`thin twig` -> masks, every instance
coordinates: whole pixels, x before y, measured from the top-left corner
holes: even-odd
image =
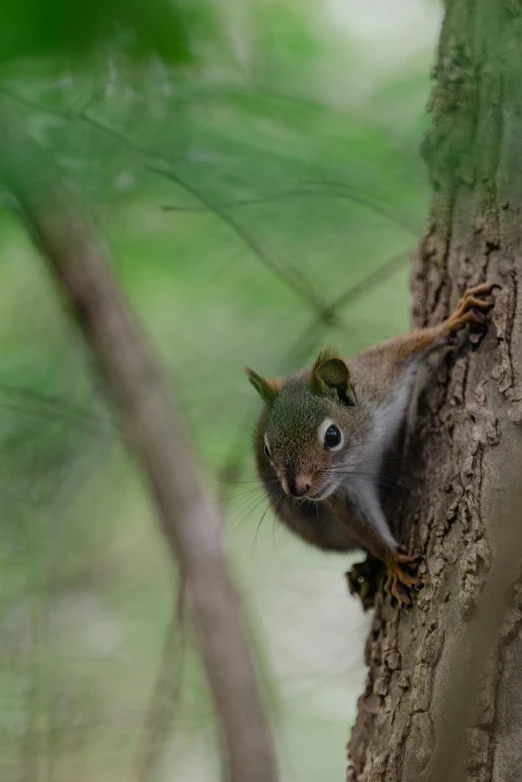
[[[336,183],[330,184],[330,189],[326,190],[322,188],[330,183],[308,181],[301,183],[310,188],[315,185],[315,189],[309,189],[295,188],[280,192],[257,197],[232,200],[218,203],[218,207],[229,209],[261,205],[282,199],[304,197],[345,199],[358,204],[374,212],[380,216],[394,223],[411,234],[417,239],[420,234],[420,227],[418,231],[409,221],[395,215],[387,209],[376,203],[369,198],[352,192],[350,186],[344,183]],[[163,205],[162,210],[169,212],[194,213],[205,213],[209,211],[207,207],[201,206]]]
[[[300,268],[292,265],[287,262],[286,267],[274,260],[253,235],[240,223],[221,206],[211,200],[205,193],[192,183],[181,177],[179,173],[161,161],[160,165],[151,163],[142,163],[148,170],[174,182],[182,187],[202,203],[209,210],[222,219],[243,241],[260,261],[304,301],[320,313],[323,308],[323,302],[313,291],[314,286],[306,277]],[[293,275],[289,273],[286,269],[292,269]]]
[[[116,138],[133,158],[145,169],[177,184],[201,203],[205,209],[215,214],[232,229],[262,263],[299,297],[316,310],[321,311],[323,302],[313,291],[315,286],[307,280],[301,269],[292,266],[287,262],[286,267],[275,260],[263,247],[251,232],[242,225],[222,207],[217,204],[195,185],[182,176],[169,160],[154,153],[136,144],[123,134],[99,121],[86,113],[77,114],[46,108],[24,98],[19,98],[9,91],[3,89],[0,91],[10,99],[34,110],[53,115],[67,121],[76,120],[87,124],[101,133]],[[290,268],[293,274],[286,269]]]
[[[172,728],[173,712],[179,705],[181,693],[181,671],[184,657],[186,640],[185,603],[185,582],[181,576],[178,588],[178,593],[171,621],[169,625],[158,672],[155,682],[149,708],[145,720],[141,745],[138,756],[137,767],[137,782],[150,782],[156,769]]]
[[[110,419],[97,416],[86,408],[73,404],[61,397],[47,394],[29,388],[0,384],[0,396],[14,397],[16,402],[0,402],[0,407],[24,414],[44,418],[54,418],[75,427],[80,430],[106,437],[112,437],[115,433]],[[20,398],[24,399],[25,405],[17,404]]]

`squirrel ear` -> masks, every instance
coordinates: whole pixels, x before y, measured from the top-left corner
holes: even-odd
[[[336,395],[342,403],[351,406],[355,404],[355,396],[353,388],[350,382],[350,372],[348,366],[335,349],[331,348],[327,348],[319,354],[312,368],[310,376],[310,384],[314,392],[320,395]]]
[[[248,376],[249,380],[263,400],[268,406],[271,406],[279,392],[281,387],[281,383],[278,379],[269,380],[259,375],[249,368],[245,366],[244,370]]]

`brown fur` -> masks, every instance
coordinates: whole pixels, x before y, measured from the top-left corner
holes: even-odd
[[[458,343],[456,336],[466,325],[483,325],[492,303],[488,298],[494,286],[481,285],[467,292],[450,318],[439,326],[418,330],[382,343],[347,361],[331,348],[321,352],[311,368],[281,380],[269,381],[248,369],[249,378],[265,402],[255,437],[255,454],[258,472],[263,481],[275,513],[295,534],[323,550],[348,551],[360,547],[384,563],[388,569],[390,593],[402,604],[409,604],[408,590],[420,583],[406,570],[414,561],[394,539],[382,511],[380,486],[386,461],[405,425],[410,400],[419,370],[434,353],[441,354]],[[329,450],[318,438],[329,419],[343,434],[343,444],[338,450]],[[306,475],[307,497],[326,490],[325,499],[297,499],[286,494]],[[269,446],[270,458],[265,455],[265,443]]]

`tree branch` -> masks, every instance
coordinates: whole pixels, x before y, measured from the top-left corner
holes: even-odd
[[[54,276],[98,364],[129,437],[129,443],[142,464],[157,508],[160,525],[170,550],[186,580],[187,593],[203,659],[226,746],[226,757],[230,782],[274,782],[276,773],[270,734],[259,691],[239,598],[226,565],[221,542],[221,523],[216,502],[210,496],[194,464],[190,442],[170,395],[168,384],[138,322],[113,277],[104,249],[99,245],[94,230],[60,180],[60,174],[34,142],[21,132],[5,106],[0,104],[0,170],[6,188],[18,206],[32,236]]]
[[[202,204],[204,210],[212,212],[224,222],[242,241],[250,249],[263,265],[276,275],[286,286],[305,302],[317,311],[321,310],[323,303],[315,293],[313,282],[308,280],[302,269],[288,262],[284,265],[276,260],[267,252],[254,235],[220,205],[216,203],[198,187],[183,177],[169,159],[158,155],[136,144],[122,133],[106,125],[84,112],[79,114],[45,108],[26,99],[20,98],[3,88],[1,91],[6,97],[31,109],[53,115],[65,121],[76,120],[88,125],[100,133],[118,140],[127,151],[128,156],[147,170],[178,185]]]
[[[361,206],[390,221],[417,238],[421,233],[421,228],[417,228],[409,221],[400,216],[396,215],[384,207],[376,203],[369,197],[362,195],[358,195],[345,183],[305,181],[298,183],[304,187],[294,187],[285,191],[249,198],[225,201],[219,204],[219,208],[237,208],[261,205],[275,201],[290,198],[310,197],[315,198],[330,198],[348,200]],[[210,211],[208,207],[200,206],[163,205],[162,210],[169,212],[196,213],[206,213]]]

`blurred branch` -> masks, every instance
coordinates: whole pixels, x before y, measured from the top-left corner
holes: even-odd
[[[155,683],[148,713],[145,722],[137,766],[137,782],[149,782],[159,762],[160,756],[168,739],[171,726],[173,709],[179,705],[181,690],[181,671],[186,641],[186,631],[184,611],[185,603],[185,583],[182,576],[179,582],[177,599],[169,626],[158,673]]]
[[[0,169],[5,187],[18,206],[33,239],[48,264],[98,364],[136,454],[142,465],[157,507],[159,523],[172,554],[186,580],[187,592],[201,651],[226,746],[230,782],[273,782],[277,777],[269,728],[259,692],[240,602],[222,551],[220,515],[194,464],[191,444],[173,402],[162,370],[142,330],[113,277],[106,254],[89,223],[62,182],[60,174],[36,144],[19,128],[5,105],[0,105]]]
[[[333,313],[337,310],[345,307],[359,298],[359,297],[368,293],[395,273],[400,268],[406,265],[409,262],[408,253],[402,252],[388,261],[381,267],[373,273],[359,282],[349,288],[333,300],[330,303],[323,313],[323,319],[329,311]]]
[[[171,165],[169,161],[160,157],[160,164],[170,166],[166,169],[141,159],[141,164],[149,170],[176,183],[200,201],[206,211],[211,211],[223,220],[244,242],[265,266],[273,272],[295,293],[316,310],[318,322],[331,325],[332,304],[324,306],[322,300],[313,292],[314,284],[307,280],[301,268],[287,265],[295,274],[295,278],[290,274],[267,253],[254,236],[233,217],[226,212],[224,207],[212,201],[205,193],[182,177]],[[300,183],[306,186],[327,186],[351,191],[338,197],[348,198],[372,209],[386,218],[394,220],[401,227],[409,232],[417,239],[421,232],[402,220],[390,215],[386,210],[361,196],[354,194],[348,184],[334,181],[324,182],[311,180]],[[115,134],[123,142],[141,155],[157,158],[148,151],[137,146],[122,134],[85,115],[79,115],[83,119],[105,133]],[[352,301],[350,293],[345,303]]]
[[[259,205],[282,199],[300,197],[320,197],[346,199],[358,204],[391,221],[417,238],[421,232],[420,226],[417,228],[401,217],[396,216],[388,210],[365,197],[352,192],[349,185],[341,182],[337,183],[306,181],[299,183],[309,187],[315,186],[318,188],[327,186],[333,189],[323,191],[315,189],[295,189],[248,199],[231,200],[219,204],[220,208],[235,208]],[[171,205],[164,205],[162,210],[172,212],[205,213],[209,211],[205,206],[195,207]],[[347,189],[351,192],[341,192]]]
[[[212,212],[222,219],[243,241],[260,261],[304,301],[318,311],[322,311],[322,300],[313,292],[314,284],[308,280],[301,269],[287,263],[285,268],[271,257],[253,235],[221,206],[215,203],[202,191],[194,185],[183,178],[170,167],[166,169],[156,165],[141,161],[145,167],[163,177],[169,179],[182,187],[202,203],[208,211]],[[295,276],[288,272],[287,267],[294,272]],[[162,160],[162,165],[166,164]]]
[[[394,214],[346,182],[333,180],[303,180],[297,184],[314,189],[308,190],[300,188],[250,199],[217,203],[196,186],[181,176],[168,159],[163,158],[136,144],[124,134],[108,126],[92,117],[85,112],[77,113],[48,109],[2,88],[2,92],[9,98],[32,110],[55,115],[64,120],[78,120],[88,124],[99,132],[116,138],[137,160],[143,167],[160,176],[169,179],[193,196],[202,205],[198,207],[170,206],[163,206],[164,211],[197,212],[213,212],[231,228],[267,268],[279,277],[285,285],[316,310],[320,321],[329,326],[328,313],[332,308],[332,304],[325,306],[319,297],[313,292],[314,284],[305,278],[303,272],[299,267],[287,264],[293,274],[272,258],[252,234],[233,217],[226,212],[227,208],[260,204],[274,200],[298,196],[327,197],[335,197],[349,200],[360,205],[393,222],[417,239],[421,233],[421,227],[413,224],[406,218]],[[326,192],[320,188],[328,188]]]
[[[338,198],[345,198],[350,200],[373,211],[377,214],[384,218],[392,221],[397,225],[414,236],[417,241],[422,232],[424,226],[412,224],[409,219],[391,212],[385,207],[372,200],[359,189],[347,182],[331,180],[301,180],[299,184],[312,187],[317,187],[332,188],[334,192],[337,190],[336,194]]]
[[[146,169],[177,184],[202,204],[205,210],[212,212],[228,225],[261,262],[271,271],[290,289],[304,301],[315,309],[321,311],[322,301],[314,292],[314,284],[306,278],[302,270],[287,263],[286,268],[272,258],[253,235],[221,206],[215,203],[203,191],[180,175],[170,161],[136,144],[123,134],[99,121],[84,112],[78,114],[46,108],[24,98],[20,98],[11,92],[2,88],[1,92],[10,99],[32,110],[50,114],[68,121],[77,120],[89,125],[99,132],[117,139],[133,158],[137,162]],[[294,273],[289,273],[288,268]]]
[[[191,93],[191,95],[203,96],[206,102],[215,98],[222,100],[224,95],[228,97],[238,97],[242,98],[256,96],[266,99],[270,103],[278,102],[305,111],[347,119],[353,117],[354,112],[352,108],[322,102],[310,96],[298,95],[279,91],[257,82],[246,80],[244,85],[225,85],[219,86],[213,83],[210,89],[206,83],[199,90]],[[398,143],[398,139],[394,139],[394,149],[404,157],[409,169],[409,174],[419,182],[425,182],[424,168],[420,166],[421,158],[417,155],[411,155],[411,148],[403,143]]]
[[[25,715],[25,723],[20,746],[20,782],[40,782],[45,778],[48,744],[48,739],[43,728],[46,724],[43,693],[43,669],[42,650],[47,639],[45,616],[45,611],[39,596],[33,593],[30,600],[26,643],[27,647],[25,664],[27,669],[26,673],[28,680],[26,690]],[[30,584],[31,576],[27,579]]]
[[[62,397],[53,396],[31,389],[15,386],[0,385],[0,395],[14,397],[17,402],[0,402],[0,408],[23,414],[47,419],[51,417],[61,421],[66,421],[80,431],[89,431],[95,436],[113,437],[115,433],[109,418],[98,417],[87,409],[72,404]],[[23,405],[18,403],[19,398],[25,400]]]
[[[199,213],[214,212],[224,219],[226,219],[221,210],[228,208],[259,205],[275,200],[296,197],[324,197],[347,199],[368,209],[397,225],[417,238],[422,234],[422,226],[414,224],[406,217],[395,214],[383,205],[377,203],[369,196],[347,182],[332,180],[302,180],[296,184],[314,189],[293,188],[282,192],[246,199],[232,200],[220,203],[211,203],[199,190],[191,189],[186,181],[180,181],[179,176],[175,182],[193,194],[195,198],[201,202],[202,206],[189,206],[167,205],[162,207],[164,211]],[[100,132],[110,134],[124,144],[133,148],[141,154],[150,155],[150,151],[137,146],[124,134],[99,122],[86,113],[91,101],[80,112],[49,109],[14,93],[2,87],[1,91],[10,99],[34,111],[52,114],[66,121],[79,120],[88,124]],[[250,245],[254,253],[259,251]],[[321,192],[320,188],[328,188]],[[292,100],[289,96],[285,100]],[[236,230],[235,225],[230,226]]]

